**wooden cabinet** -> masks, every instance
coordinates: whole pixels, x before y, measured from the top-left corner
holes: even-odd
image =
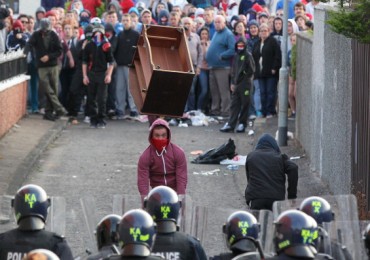
[[[129,73],[130,90],[138,109],[142,114],[171,116],[176,117],[182,117],[195,72],[192,64],[188,48],[187,41],[183,28],[150,25],[144,27],[138,43],[132,66]]]

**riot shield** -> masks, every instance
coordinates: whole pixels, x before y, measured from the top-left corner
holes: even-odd
[[[226,239],[223,233],[222,228],[231,214],[241,209],[223,208],[218,208],[199,206],[194,206],[193,215],[191,225],[191,234],[199,239],[207,252],[210,256],[217,255],[221,253],[230,251],[226,244]],[[260,225],[259,241],[264,252],[272,252],[273,248],[272,240],[273,232],[273,219],[272,212],[267,210],[246,210],[255,216]]]
[[[50,199],[51,203],[49,209],[48,218],[47,216],[45,229],[49,231],[54,232],[61,235],[65,234],[66,207],[65,198],[61,197],[51,197]],[[17,225],[14,214],[14,211],[11,205],[14,198],[14,196],[4,195],[0,197],[0,232],[2,233],[17,227]]]
[[[113,195],[113,214],[121,215],[129,210],[134,209],[141,208],[142,206],[141,197],[137,195]],[[180,202],[181,200],[181,205],[179,217],[177,221],[177,225],[179,226],[180,231],[190,234],[191,230],[191,226],[192,206],[192,198],[188,195],[182,195],[178,197]]]
[[[324,223],[324,229],[327,230],[328,234],[330,238],[332,255],[334,259],[343,260],[367,259],[366,251],[365,250],[360,227],[360,221],[334,221],[330,223]]]
[[[355,196],[351,194],[348,195],[323,196],[319,196],[328,201],[331,206],[331,210],[333,211],[335,215],[334,217],[335,221],[358,221],[358,214],[357,201]],[[274,202],[273,207],[273,214],[275,219],[284,211],[290,209],[298,209],[301,203],[305,198],[299,198],[299,199],[279,201]]]
[[[51,200],[51,204],[49,210],[48,219],[47,217],[46,225],[45,229],[49,231],[54,232],[60,235],[65,235],[66,222],[66,202],[64,197],[51,197],[50,200]]]
[[[90,254],[96,254],[98,251],[95,235],[96,226],[97,226],[99,220],[97,215],[96,208],[96,202],[94,198],[92,197],[84,197],[80,199],[80,202],[82,207],[85,225],[88,233],[83,235],[87,238],[84,239],[84,245],[87,253]]]
[[[15,228],[17,227],[17,224],[15,220],[14,212],[11,206],[11,202],[14,197],[15,196],[3,195],[1,196],[0,197],[0,233],[2,233]]]

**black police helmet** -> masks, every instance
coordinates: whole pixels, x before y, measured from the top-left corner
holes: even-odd
[[[40,259],[51,260],[60,260],[60,258],[54,253],[53,252],[46,249],[36,249],[31,251],[30,251],[25,259],[26,260]]]
[[[255,251],[256,247],[252,241],[252,239],[257,239],[259,232],[259,225],[255,217],[250,213],[246,211],[236,211],[229,216],[226,223],[223,226],[223,232],[226,236],[226,241],[228,248],[234,251],[236,250],[242,252],[248,252]]]
[[[98,248],[99,250],[104,246],[114,245],[112,244],[118,245],[118,236],[119,238],[118,229],[118,225],[121,219],[120,215],[110,214],[101,219],[96,228],[96,236]]]
[[[366,251],[368,256],[370,257],[370,224],[368,224],[363,234],[363,238],[365,246]]]
[[[50,201],[44,189],[37,185],[30,184],[22,187],[18,190],[15,196],[13,203],[17,224],[24,219],[30,217],[35,217],[41,219],[45,224],[48,214],[48,209],[50,205]]]
[[[308,215],[315,219],[318,225],[322,225],[323,222],[329,222],[333,221],[334,217],[334,213],[331,211],[331,207],[329,203],[324,199],[320,197],[314,196],[307,198],[301,202],[299,209]]]
[[[311,217],[304,213],[298,210],[287,210],[280,214],[275,223],[275,232],[274,243],[276,251],[279,255],[282,251],[287,255],[295,257],[301,257],[314,258],[317,253],[315,246],[318,236],[318,230],[316,221]]]
[[[155,231],[155,226],[154,222],[152,218],[146,211],[139,209],[134,209],[127,212],[123,215],[119,225],[119,242],[124,251],[123,254],[135,255],[142,256],[149,254],[154,242],[156,232]],[[126,247],[130,249],[128,251]]]
[[[145,202],[145,207],[146,211],[150,214],[155,222],[168,221],[172,221],[177,223],[178,218],[181,205],[177,193],[172,189],[166,186],[157,186],[149,192],[148,197]]]

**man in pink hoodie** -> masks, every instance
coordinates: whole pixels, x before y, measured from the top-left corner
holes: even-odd
[[[168,186],[176,191],[178,195],[183,195],[186,193],[187,179],[187,164],[184,151],[178,146],[172,143],[171,142],[171,132],[167,122],[162,119],[157,119],[152,123],[150,130],[149,139],[150,145],[142,154],[139,159],[138,166],[138,177],[137,182],[140,195],[144,198],[149,192],[149,187],[153,188],[162,185]]]

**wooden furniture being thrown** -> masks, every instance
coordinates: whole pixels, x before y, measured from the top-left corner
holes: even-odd
[[[129,76],[130,90],[140,114],[180,117],[183,115],[184,110],[193,79],[195,75],[187,43],[187,39],[183,28],[151,25],[145,25],[139,39],[132,66],[130,67]]]

